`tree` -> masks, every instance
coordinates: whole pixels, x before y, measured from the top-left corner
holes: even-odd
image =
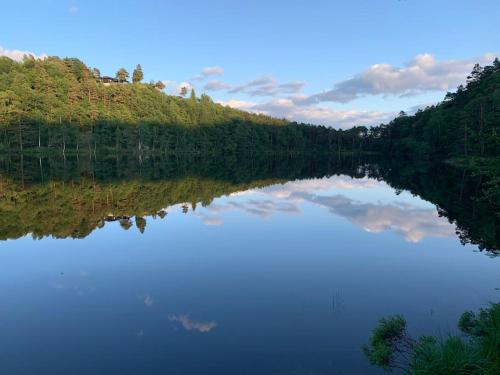
[[[180,90],[180,94],[183,98],[184,97],[187,95],[187,90],[188,90],[186,86],[182,86]]]
[[[133,83],[138,83],[142,81],[143,77],[143,73],[142,68],[140,64],[138,64],[134,70],[133,73],[132,79]]]
[[[154,85],[155,88],[161,91],[161,90],[165,89],[166,85],[161,81],[157,81]]]
[[[146,219],[140,216],[136,216],[135,221],[136,226],[139,230],[141,234],[144,233],[146,225]]]
[[[475,64],[471,73],[467,78],[467,83],[469,87],[472,84],[474,84],[480,81],[481,77],[482,77],[483,69],[479,64]]]
[[[94,76],[94,78],[99,79],[101,78],[101,73],[99,69],[97,68],[93,68],[92,72]]]
[[[129,78],[129,74],[127,70],[123,68],[121,68],[117,71],[116,76],[116,78],[123,81],[127,80]]]
[[[494,62],[493,63],[494,70],[496,71],[500,70],[500,62],[498,58],[495,58]]]

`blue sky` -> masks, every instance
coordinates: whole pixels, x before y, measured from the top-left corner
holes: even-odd
[[[447,90],[462,82],[474,62],[488,63],[500,50],[497,28],[500,23],[500,7],[497,0],[455,1],[399,0],[303,1],[188,1],[72,1],[46,0],[32,1],[3,1],[0,27],[0,54],[16,57],[15,50],[26,51],[39,56],[44,54],[77,57],[92,67],[99,67],[102,73],[112,75],[122,66],[131,71],[137,62],[142,64],[146,78],[168,82],[166,92],[174,93],[183,84],[195,87],[198,94],[205,91],[216,100],[237,107],[302,121],[344,127],[360,124],[375,124],[389,118],[396,112],[439,101]]]

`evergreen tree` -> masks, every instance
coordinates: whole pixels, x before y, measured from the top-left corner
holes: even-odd
[[[499,71],[500,69],[500,62],[498,58],[495,58],[494,63],[493,61],[493,66],[495,70],[495,71]]]
[[[143,77],[143,73],[142,68],[140,64],[138,64],[134,70],[133,73],[132,79],[133,83],[138,83],[142,81]]]
[[[101,77],[101,73],[99,69],[97,68],[93,68],[92,71],[93,74],[96,79],[100,79]]]

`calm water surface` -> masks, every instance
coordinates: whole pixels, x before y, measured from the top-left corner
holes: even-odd
[[[456,331],[456,322],[461,313],[499,299],[500,259],[478,251],[477,245],[460,245],[455,225],[439,215],[435,205],[354,168],[353,172],[313,176],[288,180],[281,175],[276,181],[267,175],[258,181],[230,182],[213,179],[183,176],[167,187],[168,179],[151,180],[132,179],[93,183],[89,198],[80,181],[50,179],[23,185],[12,177],[12,171],[2,176],[2,223],[14,220],[0,245],[0,366],[2,374],[376,374],[381,372],[367,363],[360,349],[381,316],[405,314],[412,334],[445,334]],[[203,199],[208,187],[213,196]],[[149,191],[162,191],[159,199]],[[180,201],[190,195],[200,199]]]

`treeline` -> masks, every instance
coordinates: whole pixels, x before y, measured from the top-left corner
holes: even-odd
[[[122,150],[144,152],[172,152],[255,151],[275,151],[294,152],[307,150],[350,151],[359,147],[359,131],[355,129],[345,132],[321,126],[308,126],[260,114],[250,113],[216,104],[206,93],[198,98],[193,90],[189,98],[167,95],[161,91],[162,86],[157,83],[143,84],[137,77],[132,84],[116,83],[104,84],[97,69],[91,69],[78,59],[50,57],[42,60],[27,57],[21,62],[16,62],[6,57],[0,57],[0,149],[19,152],[29,150],[67,152],[95,152],[99,150]]]
[[[0,151],[15,152],[33,151],[38,152],[54,152],[64,155],[72,153],[91,154],[103,153],[166,154],[193,153],[205,154],[279,152],[284,153],[317,152],[340,153],[360,150],[363,145],[355,130],[347,132],[324,127],[299,124],[265,125],[234,118],[231,122],[200,126],[169,124],[163,124],[152,122],[129,123],[106,121],[98,121],[88,126],[81,126],[67,123],[57,124],[25,121],[17,125],[0,127]]]
[[[491,66],[481,67],[477,64],[467,79],[467,84],[459,86],[455,93],[448,92],[442,103],[417,111],[413,116],[408,116],[403,112],[396,118],[389,123],[370,128],[366,136],[369,140],[372,149],[388,154],[406,156],[418,159],[430,159],[441,160],[449,158],[492,157],[500,156],[500,62],[496,58]]]

